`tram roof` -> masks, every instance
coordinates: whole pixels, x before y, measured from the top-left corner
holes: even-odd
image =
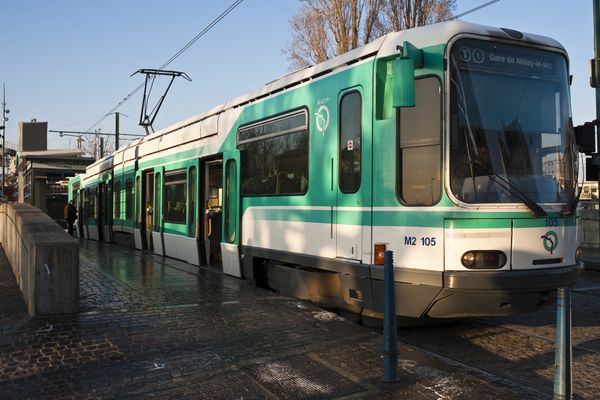
[[[240,96],[200,114],[194,116],[160,130],[139,140],[136,144],[140,144],[144,142],[218,115],[223,112],[257,101],[301,84],[321,77],[366,59],[375,57],[379,58],[388,56],[398,53],[397,46],[407,41],[419,48],[423,48],[447,43],[454,37],[461,34],[470,34],[480,36],[493,37],[501,39],[516,40],[507,31],[499,27],[493,27],[456,20],[448,21],[391,33],[385,35],[359,48],[354,49],[322,63],[300,69],[270,82],[261,88],[249,93]],[[523,35],[519,42],[556,48],[564,51],[563,46],[556,40],[544,36],[518,31]]]

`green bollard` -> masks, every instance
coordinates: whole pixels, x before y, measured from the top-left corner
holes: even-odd
[[[557,288],[557,309],[556,332],[555,366],[554,373],[554,400],[568,400],[572,399],[572,355],[571,332],[571,288]]]
[[[396,317],[394,284],[393,255],[393,251],[385,251],[384,256],[384,306],[383,337],[384,341],[383,348],[383,373],[382,380],[389,383],[397,381],[397,356],[398,352],[397,347]]]

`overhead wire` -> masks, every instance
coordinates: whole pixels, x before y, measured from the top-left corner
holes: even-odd
[[[194,44],[197,40],[201,38],[238,6],[244,1],[242,0],[236,0],[224,11],[220,14],[191,40],[178,51],[157,69],[161,70],[164,69]],[[128,94],[108,112],[102,116],[99,120],[87,129],[86,132],[89,132],[97,126],[109,116],[113,114],[118,109],[128,100],[144,87],[144,83],[143,82]]]
[[[457,15],[451,17],[447,20],[455,20],[460,18],[464,16],[484,8],[500,1],[501,0],[492,0],[485,3],[475,7]]]

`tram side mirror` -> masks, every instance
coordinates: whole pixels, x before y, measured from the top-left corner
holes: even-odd
[[[600,86],[600,59],[591,59],[590,62],[590,86],[593,88],[599,88]]]
[[[397,59],[392,62],[393,78],[394,82],[393,99],[393,108],[406,107],[415,107],[415,77],[414,79],[415,68],[413,60],[406,58],[400,58],[402,59]]]
[[[417,48],[406,40],[401,47],[401,57],[392,61],[392,69],[394,80],[393,103],[393,107],[415,107],[415,68],[422,68],[424,63],[424,55],[422,50]]]
[[[594,124],[590,122],[586,122],[584,125],[574,126],[575,136],[575,141],[579,147],[579,151],[588,155],[595,152],[595,128]]]

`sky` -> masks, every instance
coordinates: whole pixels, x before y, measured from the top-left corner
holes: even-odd
[[[60,130],[115,132],[114,116],[99,120],[144,81],[143,75],[130,75],[141,68],[158,68],[173,56],[235,1],[231,0],[200,1],[196,0],[113,0],[93,1],[71,0],[3,0],[0,11],[0,82],[6,85],[6,106],[10,111],[6,125],[6,142],[16,144],[18,140],[18,122],[34,119],[48,122],[49,129]],[[245,0],[166,68],[185,72],[193,81],[176,78],[154,123],[157,130],[202,112],[252,90],[290,72],[290,64],[284,52],[290,40],[289,20],[300,8],[301,0]],[[568,50],[573,78],[572,93],[573,120],[576,125],[595,119],[595,93],[589,86],[589,59],[593,58],[593,0],[502,0],[460,19],[464,21],[510,28],[551,37],[559,41]],[[143,94],[140,90],[120,107],[120,132],[131,134],[144,134],[143,128],[138,125]],[[75,138],[49,133],[49,148],[76,147]],[[455,15],[483,4],[487,0],[456,0]],[[154,89],[150,102],[155,101],[158,91]]]

